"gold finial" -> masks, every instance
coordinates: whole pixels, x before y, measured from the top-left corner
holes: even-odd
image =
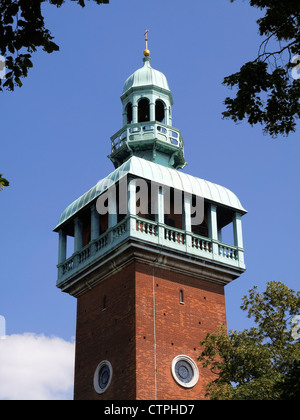
[[[149,30],[147,28],[145,32],[144,36],[145,34],[146,49],[144,51],[144,55],[145,57],[149,57],[150,56],[150,52],[148,48],[148,34]]]

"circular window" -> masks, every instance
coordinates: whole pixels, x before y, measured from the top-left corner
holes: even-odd
[[[198,368],[195,362],[189,357],[185,355],[179,355],[174,358],[172,362],[171,368],[173,377],[178,384],[186,388],[190,388],[196,385],[198,381],[199,377],[199,373]]]
[[[112,378],[113,371],[112,366],[110,362],[105,360],[100,363],[97,368],[94,375],[94,385],[95,391],[99,394],[101,394],[105,392],[108,388],[111,382]]]

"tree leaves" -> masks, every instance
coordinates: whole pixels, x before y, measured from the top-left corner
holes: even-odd
[[[4,187],[8,187],[9,185],[9,181],[2,176],[2,174],[0,174],[0,191],[2,191]]]
[[[291,132],[295,131],[296,121],[300,116],[300,80],[290,81],[286,70],[282,68],[277,68],[271,73],[268,72],[268,64],[264,62],[259,61],[257,62],[250,62],[244,65],[239,72],[224,79],[224,84],[232,88],[237,85],[238,90],[234,99],[229,97],[224,100],[227,107],[227,111],[223,112],[223,116],[237,122],[242,120],[247,117],[249,124],[254,125],[259,123],[265,126],[263,131],[275,137],[280,134],[287,135]]]
[[[300,314],[300,292],[295,292],[280,282],[268,282],[266,290],[259,294],[256,287],[250,290],[248,296],[244,297],[241,309],[248,312],[248,316],[254,319],[257,326],[240,332],[230,331],[228,335],[224,326],[213,334],[208,334],[201,344],[203,349],[199,359],[204,367],[209,368],[217,378],[208,384],[208,395],[211,399],[258,400],[293,399],[299,398],[300,380],[299,374],[300,364],[300,340],[295,342],[291,333],[292,316]]]
[[[0,81],[0,92],[4,88],[13,92],[16,86],[22,86],[21,78],[27,77],[29,70],[33,65],[31,58],[33,52],[36,52],[39,48],[48,53],[52,53],[59,50],[59,46],[53,41],[54,38],[49,30],[45,27],[44,18],[42,14],[41,7],[42,3],[47,1],[55,6],[60,7],[67,0],[1,0],[0,7],[0,54],[6,58],[6,78]],[[85,0],[70,0],[75,1],[81,6],[85,7]],[[93,0],[98,4],[105,3],[109,3],[109,0]]]
[[[234,98],[227,97],[224,103],[227,109],[223,113],[223,118],[229,118],[236,122],[247,119],[250,125],[261,124],[263,127],[263,132],[274,137],[281,135],[288,136],[291,132],[295,132],[297,121],[300,117],[300,80],[290,76],[290,69],[297,66],[297,63],[291,64],[292,54],[300,54],[300,3],[293,0],[250,0],[250,5],[264,10],[265,16],[257,21],[259,27],[260,35],[266,37],[259,47],[258,57],[242,66],[239,72],[225,78],[223,84],[237,90]],[[278,51],[271,45],[271,41],[277,41],[279,45]]]

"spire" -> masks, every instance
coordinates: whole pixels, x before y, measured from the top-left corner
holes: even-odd
[[[146,50],[145,48],[144,52],[144,56],[146,57],[149,57],[150,55],[150,50],[148,48],[148,35],[149,31],[147,28],[144,35],[145,35]]]

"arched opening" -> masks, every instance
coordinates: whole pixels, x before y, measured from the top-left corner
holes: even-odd
[[[155,120],[162,123],[165,123],[165,104],[161,100],[157,100],[155,104]]]
[[[142,98],[138,103],[138,122],[145,122],[150,121],[150,104],[148,99],[146,98]]]
[[[126,107],[127,120],[127,124],[132,124],[133,120],[133,114],[132,103],[128,103]]]

